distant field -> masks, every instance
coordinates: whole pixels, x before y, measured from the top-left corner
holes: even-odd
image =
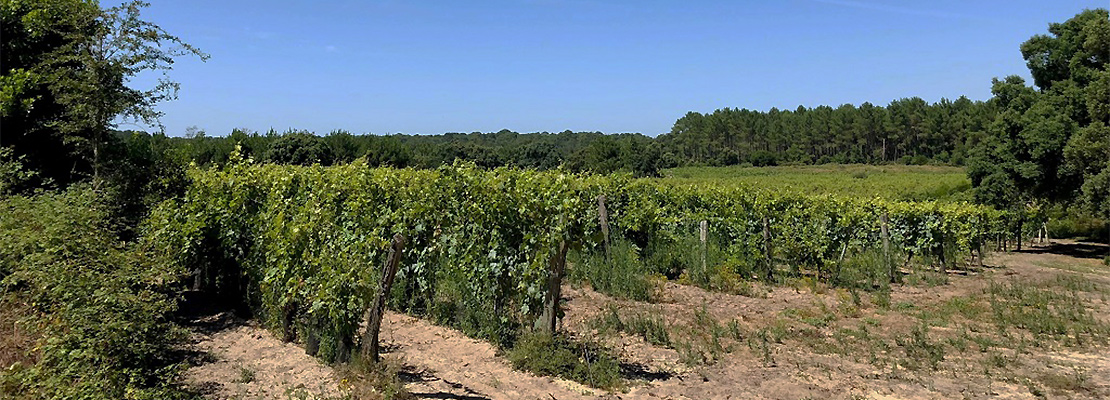
[[[725,167],[683,167],[664,170],[661,180],[681,184],[741,184],[771,190],[816,194],[826,193],[858,197],[880,197],[888,199],[921,200],[969,200],[970,182],[963,168],[946,166],[870,165],[849,165],[829,164],[808,166],[744,167],[737,166]]]

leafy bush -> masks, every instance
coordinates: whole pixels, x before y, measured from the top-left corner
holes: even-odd
[[[188,397],[171,383],[180,368],[169,354],[184,334],[169,319],[176,306],[172,285],[179,279],[179,271],[163,268],[155,254],[147,251],[142,243],[125,244],[117,241],[104,198],[89,187],[75,186],[65,191],[44,193],[31,197],[14,196],[0,200],[0,257],[4,301],[21,301],[34,305],[29,318],[42,327],[43,339],[36,345],[41,357],[35,365],[18,365],[4,371],[0,377],[0,392],[16,398],[81,399],[155,398],[164,399]]]

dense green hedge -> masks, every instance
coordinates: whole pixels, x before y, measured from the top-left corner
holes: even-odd
[[[766,275],[763,253],[763,219],[767,216],[774,249],[773,267],[787,273],[814,271],[827,280],[842,258],[880,248],[879,214],[889,213],[892,241],[900,254],[913,255],[928,262],[955,264],[1002,228],[1003,214],[987,208],[962,203],[918,203],[847,199],[828,196],[783,195],[741,188],[677,187],[643,179],[510,169],[483,170],[462,164],[431,170],[371,168],[362,163],[329,167],[304,167],[255,164],[238,160],[221,169],[192,170],[187,196],[161,205],[151,216],[148,238],[176,256],[178,267],[199,272],[198,287],[243,298],[266,324],[311,342],[320,341],[320,355],[329,360],[351,349],[354,333],[373,292],[388,239],[398,232],[409,238],[391,298],[392,307],[427,316],[472,335],[507,346],[537,317],[544,293],[549,259],[562,239],[580,253],[599,253],[601,244],[596,197],[606,195],[614,239],[632,244],[623,248],[641,259],[646,273],[660,270],[661,253],[680,251],[675,244],[685,243],[699,220],[708,220],[713,246],[748,279]]]
[[[182,332],[170,319],[176,308],[175,286],[184,275],[161,262],[159,253],[150,251],[144,242],[122,243],[116,238],[119,228],[110,224],[110,202],[103,194],[84,185],[75,185],[67,190],[41,193],[31,196],[0,196],[0,294],[5,305],[23,304],[26,314],[21,322],[40,337],[34,347],[20,350],[35,353],[27,358],[32,364],[5,365],[0,373],[0,397],[22,399],[169,399],[191,397],[174,385],[176,373],[181,369],[172,352],[184,337]]]

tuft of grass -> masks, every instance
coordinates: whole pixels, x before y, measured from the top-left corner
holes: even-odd
[[[1040,375],[1039,380],[1048,388],[1056,392],[1088,392],[1092,390],[1090,382],[1090,377],[1086,370],[1080,368],[1076,368],[1070,373],[1065,374],[1051,373],[1047,373]]]
[[[239,378],[235,381],[238,383],[244,383],[244,384],[253,382],[255,379],[255,371],[246,367],[240,366],[239,369]]]
[[[694,320],[691,325],[684,327],[682,337],[674,340],[674,348],[678,351],[683,362],[691,366],[711,364],[720,359],[722,355],[733,351],[733,344],[741,341],[744,335],[738,321],[732,320],[726,325],[721,324],[716,318],[709,314],[705,304],[701,308],[695,309]]]
[[[540,375],[557,376],[601,389],[613,389],[622,385],[621,372],[619,362],[610,350],[595,342],[574,340],[562,334],[552,335],[541,333],[529,333],[520,337],[513,348],[508,351],[507,357],[515,368],[532,372]]]
[[[929,329],[928,325],[923,324],[915,327],[911,330],[910,338],[895,337],[895,343],[904,349],[907,357],[898,361],[902,366],[911,370],[919,370],[926,365],[934,371],[939,369],[939,363],[944,360],[945,356],[944,344],[929,340]]]

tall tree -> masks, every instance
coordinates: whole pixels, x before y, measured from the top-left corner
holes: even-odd
[[[35,167],[40,167],[58,179],[69,180],[72,174],[90,172],[99,180],[103,148],[111,139],[110,131],[118,120],[156,126],[161,113],[154,108],[158,103],[175,98],[179,85],[165,77],[177,57],[196,56],[204,60],[208,56],[152,23],[141,20],[141,10],[149,4],[135,0],[110,9],[101,9],[94,3],[77,0],[13,0],[4,2],[0,14],[3,24],[3,77],[0,81],[3,116],[3,146],[13,146],[18,154],[27,155]],[[162,71],[163,75],[153,87],[141,89],[128,86],[128,79],[144,71]],[[69,151],[63,162],[58,164],[56,144]]]
[[[1079,198],[1093,210],[1110,214],[1107,194],[1110,190],[1110,140],[1107,133],[1110,78],[1110,16],[1106,9],[1084,10],[1066,22],[1050,24],[1049,35],[1036,35],[1021,45],[1021,51],[1033,76],[1035,87],[1027,87],[1021,77],[1011,76],[1003,80],[995,79],[992,91],[999,111],[988,130],[989,135],[973,150],[968,172],[980,200],[1000,206],[1012,207],[1038,199],[1069,202]]]

